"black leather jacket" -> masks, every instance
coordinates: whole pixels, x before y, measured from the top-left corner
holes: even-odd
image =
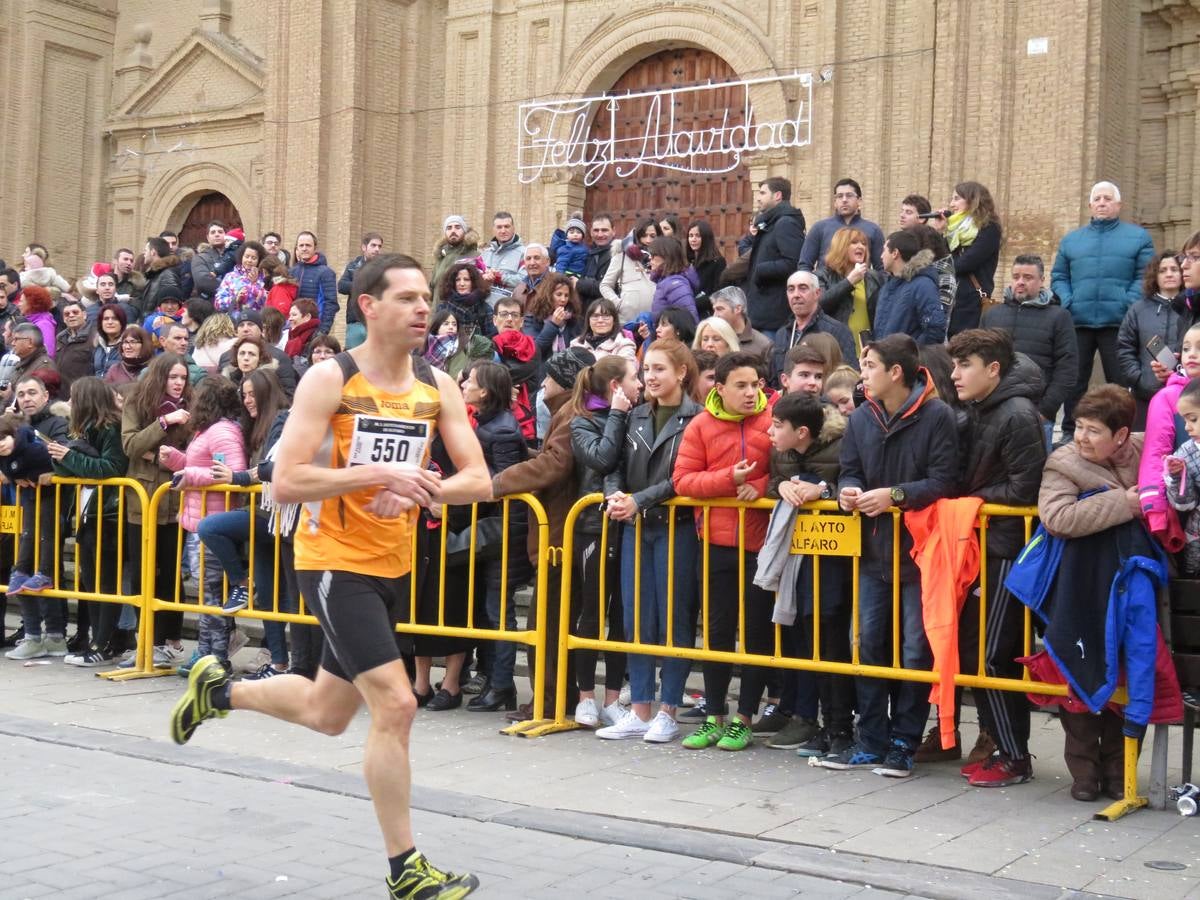
[[[629,413],[610,409],[597,411],[590,417],[579,415],[572,419],[570,426],[572,447],[579,486],[579,496],[604,491],[605,479],[615,472],[620,462]],[[578,532],[595,534],[601,531],[601,514],[598,506],[591,506],[580,515],[576,528]]]
[[[646,525],[666,525],[668,509],[659,505],[677,495],[671,477],[685,428],[702,410],[701,405],[685,396],[678,410],[658,434],[654,434],[654,417],[650,404],[643,404],[630,411],[620,463],[614,472],[606,479],[604,490],[607,495],[617,490],[632,494]],[[681,509],[676,512],[681,520],[691,522],[691,510]]]

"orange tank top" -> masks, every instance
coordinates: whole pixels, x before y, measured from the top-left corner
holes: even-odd
[[[440,397],[430,369],[422,360],[416,362],[413,388],[403,393],[392,393],[373,386],[358,369],[349,352],[336,356],[344,376],[341,399],[314,463],[338,468],[369,462],[399,462],[425,466],[440,410]],[[379,518],[364,509],[379,489],[373,488],[305,504],[294,540],[296,570],[340,570],[387,578],[401,577],[411,570],[412,541],[419,510],[394,519]]]

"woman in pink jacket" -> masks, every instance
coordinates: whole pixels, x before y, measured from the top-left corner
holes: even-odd
[[[169,446],[160,447],[160,463],[174,474],[171,487],[185,489],[179,517],[180,525],[190,533],[195,533],[203,516],[225,511],[225,495],[218,491],[206,493],[188,488],[203,488],[215,485],[212,472],[213,463],[220,463],[239,472],[247,468],[244,438],[239,422],[241,406],[238,390],[228,379],[208,375],[197,385],[191,410],[192,437],[185,451]],[[216,655],[229,670],[229,638],[234,626],[233,620],[219,615],[203,615],[200,620],[198,647],[192,661],[208,654]],[[205,605],[222,607],[224,571],[215,558],[205,560],[202,600]]]
[[[1183,548],[1184,538],[1176,517],[1167,500],[1163,478],[1163,460],[1187,437],[1180,426],[1177,438],[1176,411],[1179,396],[1186,384],[1193,378],[1200,377],[1200,324],[1194,325],[1185,333],[1182,344],[1180,369],[1170,375],[1165,385],[1150,400],[1138,481],[1140,497],[1147,527],[1169,552],[1178,552]]]

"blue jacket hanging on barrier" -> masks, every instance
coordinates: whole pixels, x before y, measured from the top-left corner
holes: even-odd
[[[1165,555],[1140,522],[1134,521],[1083,537],[1061,540],[1040,527],[1013,566],[1004,585],[1045,623],[1045,648],[1078,696],[1093,712],[1099,712],[1116,691],[1123,663],[1129,696],[1125,712],[1125,735],[1143,737],[1154,702],[1156,643],[1157,639],[1156,592],[1167,580]]]

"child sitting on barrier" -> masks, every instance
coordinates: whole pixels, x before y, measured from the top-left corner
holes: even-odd
[[[16,648],[6,654],[7,658],[21,660],[66,655],[65,619],[58,602],[45,606],[46,634],[42,634],[42,609],[35,594],[53,586],[55,553],[53,537],[54,503],[43,496],[39,505],[37,485],[40,477],[52,475],[52,467],[45,443],[38,439],[37,433],[15,414],[0,415],[0,475],[20,488],[21,524],[16,563],[10,576],[7,591],[8,596],[19,596],[25,637]],[[34,565],[35,549],[38,556],[37,571],[30,575]]]
[[[236,471],[247,468],[244,439],[239,422],[241,404],[237,388],[227,379],[207,375],[197,386],[190,421],[193,436],[184,451],[165,445],[159,451],[160,463],[174,474],[171,488],[201,488],[215,485],[212,470],[214,463],[221,463]],[[191,662],[209,654],[216,655],[230,670],[229,645],[235,622],[220,615],[201,615],[198,645],[192,660],[180,667],[182,675],[190,670]],[[196,490],[185,490],[179,518],[181,526],[190,534],[196,533],[202,517],[226,510],[226,495],[217,491],[206,493]],[[204,568],[203,603],[207,606],[222,607],[224,572],[214,556]],[[209,550],[204,556],[213,556]]]

